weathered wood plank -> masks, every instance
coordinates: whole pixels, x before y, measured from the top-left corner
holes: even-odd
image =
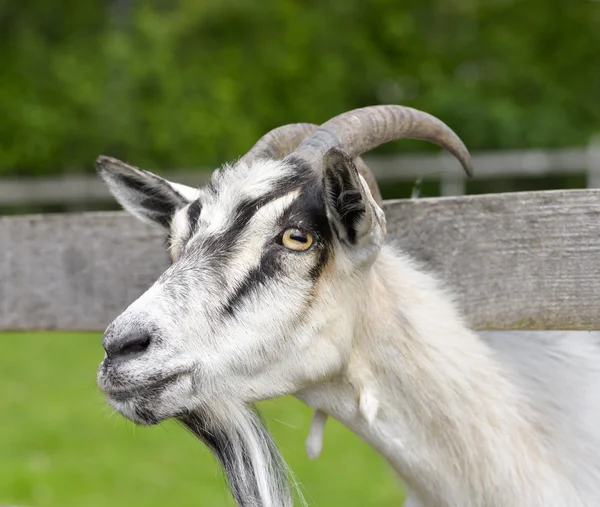
[[[389,233],[407,251],[427,264],[429,268],[438,274],[456,294],[460,305],[472,326],[481,329],[600,329],[600,190],[571,190],[487,195],[391,202],[385,204]]]
[[[146,289],[168,265],[161,232],[143,224],[121,212],[101,213],[65,214],[7,217],[0,219],[1,256],[0,261],[0,282],[2,302],[0,306],[0,329],[69,329],[101,330]]]
[[[600,329],[600,190],[573,190],[385,202],[389,234],[397,243],[439,275],[455,293],[471,324],[480,329]],[[123,213],[83,213],[85,214],[6,217],[0,220],[0,329],[82,329],[101,330],[132,301],[147,288],[168,265],[161,232],[141,224]]]

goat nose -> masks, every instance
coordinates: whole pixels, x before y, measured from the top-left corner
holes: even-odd
[[[115,339],[104,345],[105,350],[108,358],[114,360],[129,359],[146,351],[152,340],[150,334],[141,330],[136,330],[122,337]]]

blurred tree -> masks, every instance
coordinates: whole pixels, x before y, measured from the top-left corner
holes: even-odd
[[[457,130],[472,149],[585,144],[600,124],[600,2],[588,0],[454,0],[331,0],[324,2],[313,0],[221,0],[213,2],[155,0],[95,2],[29,0],[18,2],[0,1],[0,173],[24,175],[90,169],[97,154],[108,153],[150,168],[213,166],[241,155],[265,130],[292,121],[322,122],[345,109],[380,103],[403,103],[437,114]],[[431,149],[426,143],[397,143],[384,150]]]

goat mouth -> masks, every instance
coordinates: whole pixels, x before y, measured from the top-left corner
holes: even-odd
[[[127,402],[136,399],[156,399],[169,387],[176,383],[182,373],[174,373],[174,374],[156,379],[151,380],[142,384],[126,386],[120,385],[116,388],[112,386],[103,386],[103,391],[110,400],[116,402]]]
[[[176,373],[152,382],[147,382],[141,385],[121,387],[117,389],[104,387],[103,391],[106,395],[106,400],[111,407],[126,418],[138,425],[147,426],[157,424],[164,420],[175,416],[172,406],[174,402],[169,397],[168,389],[179,381],[182,373]]]

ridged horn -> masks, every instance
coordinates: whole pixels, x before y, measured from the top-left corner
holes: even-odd
[[[294,124],[289,124],[278,127],[268,132],[259,139],[254,145],[240,160],[247,164],[259,158],[283,159],[294,151],[302,142],[319,128],[317,125],[308,123],[296,123]],[[357,156],[355,160],[356,167],[367,183],[373,197],[379,205],[382,201],[381,193],[374,176],[361,157]]]
[[[300,143],[316,130],[319,126],[309,123],[294,123],[275,128],[263,135],[240,160],[248,164],[258,158],[282,159],[294,151]]]
[[[302,142],[296,152],[311,158],[320,156],[333,147],[341,148],[354,158],[385,143],[404,138],[430,141],[445,149],[457,158],[468,175],[472,176],[472,164],[470,154],[462,141],[454,131],[439,119],[427,113],[409,107],[396,105],[384,105],[367,107],[350,111],[339,115],[329,120]]]

